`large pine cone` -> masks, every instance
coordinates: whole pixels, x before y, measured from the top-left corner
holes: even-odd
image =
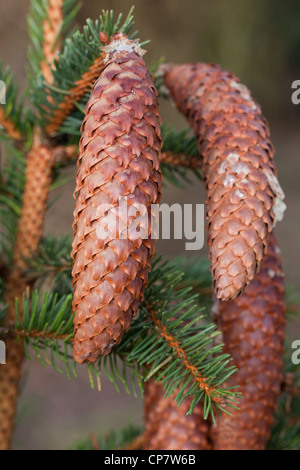
[[[216,319],[219,328],[222,332],[225,345],[225,352],[230,353],[239,371],[229,379],[229,386],[241,386],[236,390],[242,392],[243,398],[238,405],[241,410],[230,410],[231,416],[224,413],[217,420],[217,424],[213,431],[214,448],[218,450],[264,450],[269,437],[280,392],[282,379],[284,346],[285,312],[284,276],[281,265],[280,251],[273,234],[271,234],[268,251],[259,273],[241,296],[230,302],[217,302]]]
[[[105,53],[105,68],[94,86],[86,108],[86,114],[83,122],[78,165],[76,192],[77,196],[74,214],[73,270],[75,323],[74,357],[77,362],[94,362],[99,356],[108,354],[114,345],[118,344],[136,312],[147,281],[149,267],[154,247],[154,241],[150,235],[151,226],[150,205],[159,202],[161,181],[159,163],[161,155],[160,122],[156,90],[152,79],[141,57],[143,53],[137,43],[129,40],[123,34],[117,34],[109,44],[103,48]],[[127,197],[128,206],[133,209],[141,204],[145,209],[148,226],[138,220],[139,213],[130,216],[130,210],[123,212],[120,205],[120,198],[125,202]],[[113,233],[115,219],[122,228]],[[138,223],[141,231],[139,236],[133,236]]]
[[[248,89],[233,75],[225,71],[218,65],[197,63],[166,68],[165,81],[180,111],[184,113],[196,133],[206,187],[207,198],[208,240],[210,247],[211,268],[214,281],[216,296],[221,300],[230,300],[240,294],[258,271],[267,248],[268,233],[272,230],[275,218],[280,220],[285,206],[282,201],[284,196],[276,177],[277,173],[273,159],[273,147],[269,138],[269,128],[258,104],[252,98]]]
[[[144,407],[145,429],[145,450],[210,450],[209,432],[210,422],[203,419],[203,406],[201,402],[196,406],[191,415],[187,415],[192,401],[192,397],[187,397],[179,407],[178,407],[173,395],[168,398],[164,397],[162,385],[152,380],[145,383],[145,403]]]

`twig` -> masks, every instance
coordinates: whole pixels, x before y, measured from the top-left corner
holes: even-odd
[[[74,103],[80,101],[86,93],[92,86],[95,81],[100,74],[103,68],[103,62],[104,52],[101,56],[96,59],[90,67],[88,71],[84,73],[81,79],[77,81],[75,86],[70,90],[68,95],[66,95],[65,99],[59,105],[46,128],[46,132],[50,135],[55,134],[62,124],[66,118],[71,112],[75,107]]]
[[[1,106],[0,109],[0,124],[7,133],[12,139],[17,141],[22,139],[21,133],[20,132],[15,126],[15,125],[11,119],[5,116],[4,110]]]
[[[142,450],[144,446],[145,442],[145,437],[143,433],[135,438],[129,443],[117,450]]]
[[[91,442],[92,446],[94,450],[101,450],[101,449],[95,435],[92,433],[90,433],[89,436],[89,438]]]
[[[53,67],[54,59],[57,57],[56,50],[60,49],[61,45],[61,38],[59,34],[63,20],[63,0],[48,0],[48,6],[46,16],[44,20],[42,25],[43,29],[43,43],[42,47],[44,58],[44,60],[41,64],[41,70],[45,78],[48,83],[53,83],[53,78],[51,68]]]

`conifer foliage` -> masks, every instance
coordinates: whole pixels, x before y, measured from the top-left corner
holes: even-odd
[[[287,386],[283,371],[285,312],[284,288],[278,248],[270,234],[283,212],[283,194],[278,182],[268,126],[258,105],[237,78],[217,66],[201,64],[153,67],[154,79],[142,58],[146,43],[136,39],[132,11],[124,18],[105,11],[96,21],[88,20],[82,30],[71,30],[80,3],[75,0],[32,0],[27,22],[30,36],[28,83],[30,106],[25,107],[11,71],[0,64],[0,78],[6,83],[6,103],[0,106],[0,138],[6,157],[0,175],[0,230],[1,236],[0,337],[7,345],[7,363],[0,366],[0,449],[11,448],[24,354],[30,358],[34,355],[45,365],[44,357],[57,370],[76,377],[76,367],[86,367],[92,386],[100,384],[101,373],[105,373],[118,390],[145,394],[145,431],[131,428],[75,444],[77,449],[175,449],[186,450],[281,447],[300,448],[291,425],[300,415],[295,397],[288,417],[284,401],[296,390],[299,371],[285,365],[289,378],[295,377],[295,386]],[[162,177],[171,184],[185,186],[191,173],[204,180],[206,189],[211,272],[206,259],[179,257],[171,262],[154,253],[150,206],[160,202]],[[75,162],[78,166],[75,188],[74,238],[45,236],[43,231],[49,193],[57,184],[61,166]],[[166,96],[166,87],[195,132],[177,130],[160,121],[159,100]],[[138,224],[138,213],[126,215],[125,232],[101,238],[97,230],[111,228],[110,215],[122,221],[120,198],[126,199],[131,209],[143,203],[148,221],[147,230]],[[212,282],[218,299],[218,315],[212,318],[211,311]],[[139,227],[139,235],[131,238],[129,230]],[[101,213],[104,204],[110,208]]]

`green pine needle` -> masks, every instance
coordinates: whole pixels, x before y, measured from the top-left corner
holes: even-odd
[[[16,129],[23,135],[24,129],[23,103],[25,96],[25,91],[22,95],[20,99],[18,99],[18,86],[15,80],[14,74],[11,71],[9,67],[4,68],[2,61],[0,61],[0,80],[5,84],[5,90],[1,90],[5,95],[5,103],[2,103],[2,99],[0,106],[4,111],[4,116],[11,121]],[[0,124],[0,140],[9,139],[10,138]]]
[[[44,128],[50,121],[55,111],[63,100],[65,96],[76,84],[89,69],[96,59],[100,56],[103,45],[100,40],[99,35],[100,32],[105,32],[108,37],[119,31],[124,33],[131,39],[135,37],[136,32],[131,32],[134,25],[132,13],[133,9],[131,9],[122,24],[122,14],[115,21],[113,11],[104,12],[97,21],[87,20],[82,32],[77,31],[70,36],[64,43],[63,49],[59,57],[59,61],[55,62],[55,69],[53,70],[54,84],[49,86],[43,79],[42,75],[36,70],[35,77],[31,77],[30,86],[30,92],[31,100],[37,112],[36,119],[36,123]],[[59,129],[58,134],[67,134],[76,136],[80,135],[80,128],[82,121],[83,113],[89,94],[87,93],[85,97],[78,103],[74,110]],[[39,0],[33,0],[35,4]],[[33,68],[37,67],[32,63]]]

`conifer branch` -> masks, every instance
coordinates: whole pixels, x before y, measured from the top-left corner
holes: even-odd
[[[23,124],[21,118],[23,103],[23,98],[21,98],[19,102],[17,99],[18,91],[14,76],[9,67],[3,68],[2,62],[0,60],[0,76],[1,80],[0,87],[0,108],[0,137],[8,137],[14,141],[20,141],[22,138],[22,128]]]
[[[17,229],[18,219],[21,212],[23,191],[24,191],[26,162],[22,152],[7,143],[6,147],[7,157],[1,172],[0,187],[0,224],[2,237],[1,238],[1,254],[3,259],[7,260],[8,265],[12,263],[15,234]]]
[[[176,351],[177,356],[181,359],[185,367],[191,374],[193,378],[197,383],[199,388],[204,390],[207,396],[209,396],[213,402],[223,404],[225,403],[225,400],[221,397],[216,392],[215,388],[207,383],[207,378],[202,376],[197,368],[192,364],[190,362],[186,353],[174,336],[168,332],[166,326],[161,323],[156,314],[149,305],[148,309],[151,313],[152,319],[161,336],[169,343],[172,349]]]
[[[22,277],[22,272],[26,267],[25,257],[30,257],[31,253],[36,251],[37,247],[42,235],[43,224],[46,208],[48,194],[51,181],[51,173],[54,162],[52,152],[44,145],[36,144],[28,154],[22,208],[19,219],[14,250],[14,260],[8,288],[12,285],[19,285],[19,282]]]
[[[145,438],[144,434],[141,434],[136,437],[130,442],[119,448],[121,449],[118,450],[139,450],[143,449],[145,442]]]
[[[88,438],[79,442],[75,444],[70,448],[73,450],[139,450],[143,448],[143,435],[140,428],[135,426],[129,425],[129,426],[120,430],[116,433],[116,432],[112,430],[107,433],[103,436],[98,437],[90,434]]]
[[[55,134],[63,123],[67,117],[75,107],[75,103],[80,101],[91,88],[94,82],[100,74],[103,67],[103,59],[104,55],[101,54],[101,56],[96,58],[93,63],[89,68],[87,72],[84,73],[81,79],[75,82],[75,86],[71,88],[63,101],[59,105],[49,123],[45,129],[48,134]]]
[[[82,112],[78,119],[76,113],[77,107],[84,109],[92,85],[101,72],[103,65],[102,61],[103,57],[101,52],[103,45],[99,35],[104,32],[101,36],[109,39],[111,35],[119,31],[133,38],[136,34],[130,32],[133,26],[132,8],[122,25],[122,14],[115,21],[113,12],[104,12],[100,19],[94,22],[87,20],[87,24],[84,28],[82,33],[78,31],[65,41],[63,50],[59,57],[59,61],[54,61],[55,69],[52,69],[54,83],[50,84],[39,78],[31,81],[31,99],[38,112],[36,120],[39,125],[44,128],[49,135],[60,133],[74,134],[78,135],[82,120]]]
[[[164,165],[173,165],[179,167],[191,169],[195,169],[199,167],[199,164],[195,158],[183,153],[175,153],[171,151],[163,151],[161,157],[162,168],[164,169]],[[54,148],[55,159],[57,163],[65,164],[71,162],[76,162],[78,158],[78,149],[76,145],[68,145],[66,146],[58,146]]]
[[[44,59],[41,63],[41,70],[45,80],[49,83],[53,83],[53,78],[51,69],[54,64],[54,59],[56,56],[56,50],[60,50],[61,46],[62,39],[59,33],[60,33],[63,21],[63,6],[64,0],[48,0],[48,3],[46,11],[46,15],[42,23],[43,35],[43,43],[42,47]]]
[[[203,179],[199,167],[199,161],[198,154],[194,156],[194,152],[192,148],[185,147],[186,153],[182,152],[180,148],[175,145],[172,150],[169,150],[170,145],[163,143],[163,150],[161,156],[161,168],[164,178],[174,185],[178,186],[182,186],[182,183],[190,181],[187,170],[191,170],[198,179]],[[53,149],[55,155],[55,159],[58,164],[64,165],[77,162],[78,158],[78,146],[74,144],[63,146],[58,146]]]
[[[31,43],[28,54],[34,77],[31,77],[36,81],[40,75],[41,71],[46,82],[52,83],[53,79],[53,71],[55,68],[55,61],[59,59],[59,53],[74,18],[81,6],[77,0],[31,0],[30,11],[28,17],[28,27]]]
[[[6,290],[6,301],[8,305],[7,315],[4,320],[6,325],[14,322],[16,317],[15,306],[15,299],[21,300],[22,295],[27,286],[26,280],[23,276],[23,271],[26,266],[25,258],[35,251],[42,234],[43,224],[46,208],[47,198],[51,180],[51,171],[54,161],[50,150],[37,142],[27,157],[27,164],[25,178],[25,184],[21,214],[19,219],[15,242],[12,269],[9,275]],[[6,367],[1,369],[0,403],[7,403],[0,407],[0,449],[9,449],[18,395],[18,387],[23,359],[23,341],[11,339],[7,345],[8,354]]]
[[[228,367],[229,356],[222,354],[221,345],[214,345],[214,339],[217,334],[214,324],[207,324],[199,313],[199,305],[196,301],[197,296],[190,296],[190,289],[179,289],[182,275],[168,263],[163,264],[156,259],[149,277],[149,285],[145,292],[145,297],[140,306],[140,315],[133,322],[131,329],[125,335],[122,342],[111,353],[89,369],[98,378],[102,369],[118,389],[118,381],[122,382],[128,392],[131,380],[131,389],[135,390],[134,382],[136,378],[140,387],[143,388],[143,380],[145,365],[147,369],[146,380],[150,377],[163,382],[165,394],[169,395],[176,391],[176,401],[180,405],[186,396],[192,396],[190,411],[191,413],[199,400],[204,400],[205,416],[213,413],[212,403],[216,409],[222,410],[222,398],[233,404],[236,394],[229,390],[222,388],[221,384],[236,370],[232,367]],[[51,362],[57,370],[56,359],[65,363],[68,375],[72,369],[68,364],[72,359],[71,354],[73,339],[73,318],[71,306],[72,294],[54,295],[47,294],[41,299],[35,290],[32,296],[26,296],[16,310],[17,322],[9,327],[5,324],[0,330],[0,336],[14,337],[18,335],[23,340],[26,352],[30,345],[36,352],[38,358],[45,364],[46,350],[50,352]],[[130,371],[131,377],[129,383],[125,371]],[[204,380],[205,373],[208,377],[206,384]],[[121,359],[121,368],[117,358]],[[151,305],[151,311],[146,307]]]
[[[20,131],[16,128],[14,123],[13,122],[10,118],[5,116],[5,113],[2,107],[0,109],[0,125],[6,132],[11,139],[15,140],[19,140],[21,139],[21,135]]]

